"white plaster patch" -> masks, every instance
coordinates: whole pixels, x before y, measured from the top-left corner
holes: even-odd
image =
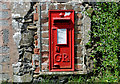
[[[18,47],[19,45],[19,43],[21,39],[21,33],[20,32],[16,32],[13,36],[14,42],[15,42]]]
[[[65,15],[63,16],[68,16],[72,13],[70,12],[65,12]]]
[[[20,17],[20,14],[12,14],[12,16],[13,18]]]

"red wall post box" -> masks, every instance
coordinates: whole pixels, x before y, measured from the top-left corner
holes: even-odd
[[[74,10],[49,10],[49,70],[52,71],[74,71]]]

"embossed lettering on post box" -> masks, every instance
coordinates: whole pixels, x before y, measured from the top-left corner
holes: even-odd
[[[74,10],[49,10],[49,70],[52,71],[74,71]]]

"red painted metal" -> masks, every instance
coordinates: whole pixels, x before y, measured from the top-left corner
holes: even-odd
[[[52,71],[74,71],[74,10],[49,10],[49,70]],[[59,37],[58,33],[57,29],[58,30],[61,29],[66,30],[65,37],[65,38],[63,37],[64,40],[66,37],[66,43],[64,43],[58,44],[58,39],[57,34]]]

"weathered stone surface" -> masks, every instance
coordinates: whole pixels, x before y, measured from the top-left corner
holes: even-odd
[[[6,44],[9,42],[9,38],[8,40],[9,36],[9,30],[7,29],[3,29],[3,43]]]
[[[8,18],[9,16],[9,15],[8,11],[0,11],[0,18],[5,19],[3,18]]]
[[[66,9],[68,10],[73,9],[73,6],[70,4],[66,4]]]
[[[15,74],[15,75],[19,73],[20,67],[13,67],[13,74]]]
[[[10,76],[6,73],[4,74],[2,74],[2,80],[5,81],[9,80],[10,78]]]
[[[22,1],[21,2],[17,3],[19,2],[13,2],[11,3],[11,7],[12,17],[15,18],[20,17],[24,17],[26,15],[30,8],[30,2],[26,2]],[[23,9],[24,9],[24,10],[23,11]]]
[[[50,4],[49,9],[50,10],[56,9],[56,8],[54,4]]]
[[[42,32],[42,38],[49,38],[49,33],[47,32]]]
[[[88,32],[90,31],[91,25],[91,19],[87,16],[86,16],[83,21],[85,29],[84,27],[84,31],[85,33],[84,36],[84,42],[85,44],[88,43],[88,42],[90,38],[90,36]]]
[[[42,44],[50,45],[49,44],[49,39],[47,38],[42,38]]]
[[[19,46],[21,38],[21,33],[20,32],[15,32],[17,33],[14,33],[13,37],[15,44],[16,42],[17,48]]]
[[[9,54],[7,55],[2,55],[2,58],[0,59],[2,63],[5,62],[9,62],[10,61]],[[0,57],[1,57],[1,56],[0,55]]]
[[[24,61],[28,61],[28,62],[32,60],[32,53],[28,52],[25,52],[23,57],[24,59]]]
[[[9,51],[9,47],[7,46],[0,46],[0,53],[8,53]]]
[[[42,51],[49,51],[49,46],[47,45],[42,45]]]
[[[2,83],[2,74],[0,72],[0,83]]]
[[[0,20],[0,25],[5,26],[9,26],[8,20]]]
[[[0,63],[0,74],[2,71],[2,67],[3,67]]]
[[[0,8],[3,9],[8,9],[8,7],[6,3],[0,3]]]
[[[42,26],[41,31],[48,31],[49,30],[48,26]]]
[[[15,75],[13,77],[13,82],[22,82],[20,83],[25,82],[31,82],[32,80],[32,76],[29,74],[24,74],[23,76],[19,76]]]
[[[21,37],[20,45],[29,44],[28,46],[32,45],[33,43],[33,33],[31,32],[27,32],[29,33],[23,33]]]

